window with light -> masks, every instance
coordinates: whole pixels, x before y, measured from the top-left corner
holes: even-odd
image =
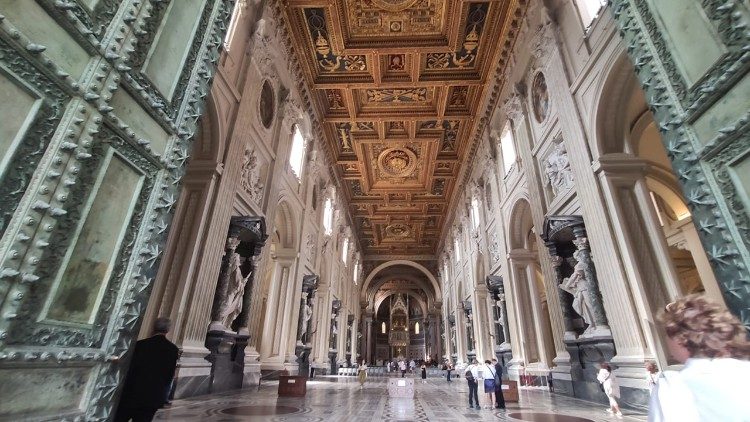
[[[507,175],[509,173],[517,158],[516,153],[512,131],[509,121],[505,126],[502,133],[501,137],[500,144],[502,155],[504,170],[504,174]]]
[[[584,27],[588,28],[594,20],[598,15],[605,3],[605,0],[577,0],[576,2]]]
[[[333,227],[333,210],[332,199],[328,198],[325,203],[324,208],[323,221],[324,231],[325,235],[331,235]]]
[[[382,322],[381,327],[381,332],[382,334],[386,334],[387,326],[386,328],[386,323],[384,322]]]
[[[479,202],[478,198],[474,197],[471,201],[471,211],[472,225],[475,230],[479,228],[480,222],[480,211]]]
[[[415,322],[414,328],[414,332],[415,334],[419,334],[420,332],[420,327],[419,322]]]
[[[353,272],[353,276],[352,276],[354,284],[356,285],[357,283],[358,274],[359,270],[359,261],[356,261],[354,267]]]
[[[454,239],[454,245],[456,253],[456,261],[460,261],[461,259],[461,257],[460,244],[458,239]]]
[[[294,131],[291,152],[290,151],[289,162],[290,166],[296,177],[299,179],[301,178],[305,152],[305,141],[303,136],[299,129],[299,125],[294,125]]]
[[[346,258],[348,254],[349,242],[349,238],[345,238],[343,244],[342,249],[342,253],[341,258],[343,263],[346,264]]]

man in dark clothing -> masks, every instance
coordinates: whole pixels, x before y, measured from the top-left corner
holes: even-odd
[[[495,359],[490,360],[494,366],[497,376],[495,386],[495,390],[496,408],[501,409],[505,409],[505,403],[502,388],[502,380],[503,368],[501,364]]]
[[[157,410],[163,406],[167,400],[166,392],[172,381],[174,376],[179,350],[173,343],[166,339],[171,324],[169,318],[158,318],[154,324],[152,337],[138,341],[134,348],[117,413],[115,417],[115,422],[126,422],[132,419],[135,422],[147,422],[152,420]]]

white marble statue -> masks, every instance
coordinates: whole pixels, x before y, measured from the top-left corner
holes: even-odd
[[[572,305],[575,312],[582,317],[585,322],[589,326],[586,331],[594,329],[596,324],[593,311],[593,307],[590,301],[588,292],[587,281],[585,273],[585,263],[581,262],[580,257],[580,251],[575,251],[573,256],[577,261],[573,273],[570,277],[564,278],[560,288],[572,294],[574,298]]]
[[[243,276],[240,268],[241,264],[241,256],[237,253],[233,251],[230,261],[228,270],[230,274],[229,281],[229,285],[227,291],[227,298],[221,314],[221,320],[225,328],[230,328],[232,323],[242,310],[243,297],[246,284],[251,274],[250,272],[247,276]]]
[[[302,324],[300,330],[300,341],[306,335],[309,322],[312,316],[313,312],[312,306],[306,302],[303,307]]]

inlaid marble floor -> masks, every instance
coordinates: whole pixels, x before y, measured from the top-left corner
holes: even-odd
[[[308,382],[307,396],[303,398],[278,398],[276,382],[267,382],[260,388],[217,394],[174,401],[171,407],[158,412],[155,420],[182,421],[319,421],[332,422],[389,421],[528,421],[533,422],[646,421],[645,414],[627,410],[621,419],[606,414],[604,406],[535,390],[521,390],[520,403],[509,403],[507,411],[468,409],[467,394],[468,389],[465,381],[457,380],[449,384],[443,379],[430,379],[426,385],[415,380],[416,399],[392,399],[388,397],[385,378],[370,378],[362,390],[354,377],[318,377]]]

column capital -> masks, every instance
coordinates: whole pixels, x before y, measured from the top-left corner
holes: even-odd
[[[597,160],[593,162],[592,167],[595,174],[603,173],[609,175],[635,181],[645,176],[649,169],[650,165],[644,160],[631,154],[621,153],[604,154]]]

